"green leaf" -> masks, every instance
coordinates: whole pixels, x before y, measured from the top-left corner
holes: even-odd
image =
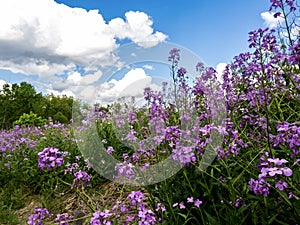
[[[274,214],[276,215],[272,216],[272,218],[268,220],[268,224],[272,224],[272,223],[276,218],[279,214]]]
[[[214,225],[215,225],[219,224],[216,219],[204,210],[204,212],[207,217],[209,224]]]

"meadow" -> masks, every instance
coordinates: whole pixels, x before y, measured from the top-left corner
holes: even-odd
[[[278,30],[260,29],[249,32],[249,51],[236,56],[223,72],[221,84],[217,78],[216,71],[199,63],[194,66],[200,77],[190,86],[188,71],[180,65],[180,49],[170,49],[169,59],[173,83],[164,83],[161,92],[146,88],[144,92],[145,105],[136,107],[134,99],[123,99],[109,106],[95,105],[85,114],[73,107],[73,118],[67,123],[43,119],[34,114],[24,115],[14,122],[14,127],[0,130],[0,224],[27,224],[32,225],[49,224],[107,224],[172,224],[176,225],[191,224],[276,224],[297,225],[300,220],[300,56],[299,28],[297,24],[299,8],[293,0],[270,0],[270,11],[276,11],[273,17],[281,17],[286,21]]]

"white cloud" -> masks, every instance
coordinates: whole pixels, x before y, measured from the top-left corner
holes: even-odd
[[[67,73],[67,77],[68,78],[64,79],[61,77],[57,77],[53,78],[51,84],[47,85],[47,87],[42,89],[46,89],[46,93],[50,94],[52,93],[59,96],[64,95],[76,97],[83,100],[89,101],[91,102],[93,96],[95,99],[94,91],[98,90],[96,85],[93,84],[102,76],[102,72],[100,71],[89,73],[82,75],[77,71],[70,71]]]
[[[80,73],[76,71],[75,72],[71,72],[68,76],[67,81],[74,83],[78,83],[80,82],[82,78]]]
[[[56,3],[54,0],[28,0],[24,1],[16,0],[0,1],[0,68],[29,75],[34,74],[47,79],[53,79],[53,74],[63,74],[67,71],[75,71],[76,65],[87,66],[93,64],[97,66],[102,66],[115,64],[118,59],[112,53],[118,46],[116,39],[120,39],[127,38],[136,43],[145,41],[151,44],[139,44],[145,47],[153,45],[165,40],[166,36],[160,32],[154,32],[152,27],[153,23],[151,19],[146,13],[129,11],[125,15],[126,21],[120,18],[116,18],[110,21],[105,21],[97,9],[88,11],[81,8],[72,8],[65,5]],[[77,74],[75,79],[90,83],[96,79],[88,75],[81,78]],[[99,74],[93,74],[98,77]]]
[[[75,97],[75,95],[72,91],[66,90],[65,92],[65,90],[61,92],[55,90],[49,89],[47,90],[47,94],[52,94],[56,96],[65,96],[63,95],[70,97]]]
[[[153,89],[157,89],[156,85],[151,83],[152,82],[152,78],[146,74],[144,70],[141,68],[137,68],[130,70],[123,78],[117,81],[118,80],[112,79],[111,81],[104,83],[100,85],[99,90],[100,90],[97,95],[100,102],[100,103],[104,104],[108,104],[114,102],[117,98],[134,96],[137,98],[141,98],[143,97],[144,89],[147,87],[152,87]]]
[[[291,31],[291,36],[294,38],[296,38],[300,36],[300,27],[298,26],[296,26],[292,28]]]
[[[271,28],[275,28],[280,26],[284,21],[285,20],[281,17],[280,16],[276,18],[274,18],[274,13],[272,12],[264,12],[260,14],[262,15],[261,16],[264,21],[264,23],[267,27]]]
[[[147,64],[142,67],[145,69],[150,70],[154,70],[154,67],[151,65],[150,65]]]
[[[153,33],[153,28],[151,27],[153,23],[151,19],[146,13],[142,12],[136,12],[130,11],[125,14],[126,20],[119,18],[112,19],[109,23],[110,28],[113,32],[119,39],[123,39],[127,38],[132,40],[134,42],[143,47],[150,47],[155,46],[159,42],[164,41],[167,37],[164,33],[158,32]]]
[[[11,85],[12,84],[5,82],[7,81],[1,80],[0,81],[0,91],[3,90],[3,85],[5,84],[9,84],[10,87]]]
[[[219,63],[216,67],[217,77],[217,79],[221,84],[223,81],[222,75],[224,71],[226,68],[227,64],[225,63]]]
[[[97,76],[100,77],[102,72],[97,72],[85,76],[81,76],[78,72],[74,71],[69,73],[67,80],[62,80],[62,78],[56,78],[54,82],[43,88],[47,94],[53,94],[59,96],[65,95],[75,97],[90,104],[98,102],[104,105],[113,103],[119,98],[124,97],[128,97],[135,96],[138,101],[143,98],[144,89],[147,87],[150,87],[154,90],[159,90],[158,85],[152,83],[152,78],[145,73],[144,69],[140,68],[135,68],[126,73],[123,78],[119,80],[113,79],[107,82],[103,83],[99,85],[94,85],[95,80]]]

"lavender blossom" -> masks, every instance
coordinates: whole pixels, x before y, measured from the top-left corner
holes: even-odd
[[[30,215],[27,224],[32,225],[43,225],[42,220],[43,220],[47,217],[45,216],[50,216],[50,217],[54,214],[52,214],[45,208],[38,208],[34,210],[34,214]]]
[[[78,188],[80,187],[84,187],[86,186],[86,182],[90,182],[91,179],[89,175],[84,171],[80,171],[82,170],[79,171],[74,174],[75,178],[74,177],[73,183],[74,187]]]
[[[38,165],[40,169],[44,170],[45,168],[45,166],[48,170],[57,166],[61,166],[63,163],[63,153],[58,150],[58,149],[51,147],[47,148],[46,147],[43,151],[38,153]]]

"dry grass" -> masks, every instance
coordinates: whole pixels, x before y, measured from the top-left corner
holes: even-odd
[[[136,189],[111,182],[107,182],[100,185],[96,188],[92,188],[82,191],[78,191],[74,190],[60,197],[46,198],[42,195],[38,195],[30,196],[26,199],[26,206],[14,212],[17,215],[20,225],[27,224],[28,219],[29,215],[33,213],[35,208],[42,208],[46,207],[50,212],[54,214],[63,213],[68,213],[71,217],[73,219],[77,217],[76,213],[83,215],[88,218],[84,223],[77,223],[80,224],[89,224],[89,216],[91,216],[95,209],[97,211],[101,211],[104,209],[111,209],[115,205],[117,201],[128,203],[127,195],[132,191]],[[127,215],[132,215],[135,213],[133,211],[125,215],[118,218],[118,222],[122,225],[125,220]],[[51,220],[45,220],[48,222],[53,224],[55,219],[53,216]],[[141,190],[145,193],[145,190]]]

